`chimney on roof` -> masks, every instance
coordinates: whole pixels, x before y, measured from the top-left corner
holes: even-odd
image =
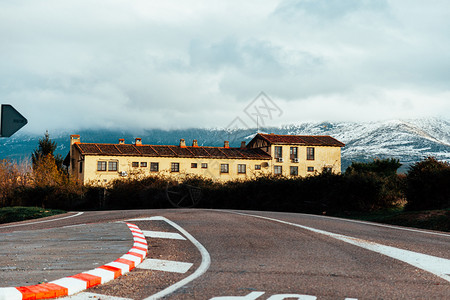
[[[121,138],[120,140],[119,138],[119,144],[125,144],[125,139]]]
[[[195,139],[194,138],[192,145],[194,147],[198,147],[198,141]]]
[[[224,141],[224,148],[230,148],[229,143],[229,141]]]
[[[178,145],[182,148],[186,148],[186,146],[185,139],[180,139],[180,144]]]
[[[241,143],[241,149],[245,148],[246,147],[246,143],[247,142],[243,141]]]
[[[80,135],[71,135],[70,138],[70,145],[72,145],[76,143],[80,143]]]
[[[135,141],[135,145],[138,146],[142,146],[142,139],[140,138],[136,138]]]
[[[74,169],[75,165],[74,166],[75,162],[73,152],[73,145],[79,143],[80,143],[80,135],[71,135],[70,138],[70,147],[69,151],[70,161],[69,170],[71,171]]]

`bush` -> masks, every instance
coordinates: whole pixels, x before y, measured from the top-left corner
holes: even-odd
[[[408,210],[419,210],[440,209],[450,207],[450,164],[448,163],[439,161],[432,157],[429,157],[424,160],[413,164],[408,171],[406,178],[406,190],[407,204],[405,208]]]

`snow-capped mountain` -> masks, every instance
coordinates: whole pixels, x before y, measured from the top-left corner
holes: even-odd
[[[304,123],[266,128],[261,128],[260,132],[283,134],[314,135],[330,135],[346,144],[342,151],[342,171],[353,161],[365,161],[377,158],[397,158],[404,164],[402,171],[406,170],[408,165],[429,156],[433,156],[440,160],[450,161],[450,121],[432,118],[431,119],[399,120],[372,122],[338,122]],[[222,146],[224,140],[229,140],[232,146],[240,146],[241,141],[249,142],[256,132],[256,128],[227,130],[223,129],[195,129],[173,130],[150,129],[137,132],[121,130],[83,130],[75,132],[63,131],[56,133],[50,132],[50,138],[58,144],[57,152],[64,156],[67,154],[70,134],[80,134],[82,142],[117,143],[119,138],[125,138],[126,143],[132,143],[135,137],[141,137],[144,144],[164,144],[175,145],[179,143],[180,138],[184,138],[187,144],[191,143],[193,139],[198,139],[199,145],[216,146]],[[45,135],[32,135],[19,132],[12,137],[0,139],[0,159],[9,158],[21,160],[30,157],[33,150],[37,147],[39,138]]]

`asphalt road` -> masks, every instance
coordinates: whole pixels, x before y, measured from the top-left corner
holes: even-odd
[[[146,261],[139,267],[124,276],[103,285],[92,288],[85,293],[70,297],[74,299],[109,299],[105,295],[129,299],[227,299],[319,299],[450,299],[450,234],[437,232],[393,227],[311,215],[266,212],[195,210],[144,210],[140,211],[120,211],[72,213],[47,219],[19,224],[0,225],[0,250],[3,255],[8,247],[15,268],[0,269],[0,279],[7,273],[11,280],[1,286],[11,286],[15,283],[21,284],[28,272],[19,272],[24,262],[36,277],[27,281],[39,281],[39,262],[44,261],[48,265],[49,261],[45,255],[33,255],[36,267],[29,261],[13,260],[26,252],[24,247],[11,248],[15,236],[19,244],[24,236],[33,237],[40,249],[48,247],[52,254],[58,257],[54,273],[45,274],[46,277],[74,275],[76,270],[89,270],[94,265],[114,260],[131,245],[131,235],[124,224],[117,221],[130,220],[146,233],[149,250]],[[55,236],[56,232],[61,235],[49,242],[47,234]],[[95,247],[89,252],[89,242]],[[79,258],[79,265],[73,262]],[[65,265],[78,267],[60,267]],[[71,249],[69,256],[66,249]]]

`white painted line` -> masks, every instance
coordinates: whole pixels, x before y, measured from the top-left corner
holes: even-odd
[[[183,240],[187,240],[183,236],[178,233],[173,232],[169,232],[151,231],[146,231],[144,230],[143,232],[145,236],[145,237],[154,238],[172,239]]]
[[[12,287],[3,287],[1,288],[0,289],[0,300],[22,300],[23,296],[16,288]]]
[[[428,234],[441,236],[450,237],[450,234],[428,231],[417,229],[403,227],[372,222],[357,220],[348,219],[344,218],[340,218],[328,216],[312,215],[307,215],[311,217],[321,218],[332,219],[349,222],[363,224],[394,229],[413,232]]]
[[[163,217],[156,216],[158,217],[145,218],[141,219],[134,219],[134,221],[157,220],[161,220],[166,222],[183,234],[190,241],[195,245],[200,252],[202,257],[201,263],[198,269],[192,274],[178,282],[159,292],[143,300],[152,300],[159,299],[168,295],[174,292],[178,289],[189,283],[202,275],[207,271],[210,265],[211,261],[210,255],[203,245],[197,241],[194,237],[181,227],[175,223]]]
[[[68,293],[69,295],[80,292],[81,291],[87,289],[87,282],[85,281],[74,278],[66,277],[67,278],[63,278],[53,281],[50,282],[66,288],[68,289]]]
[[[264,294],[266,293],[264,292],[251,292],[251,293],[245,296],[222,296],[210,298],[209,300],[234,300],[232,299],[239,300],[255,300]]]
[[[82,272],[84,273],[96,276],[101,277],[101,284],[103,284],[112,280],[114,280],[114,272],[107,270],[99,268],[97,268],[86,272]]]
[[[373,251],[404,262],[433,274],[445,280],[450,282],[450,260],[438,257],[401,249],[372,242],[361,239],[333,233],[297,224],[272,218],[237,212],[231,212],[231,213],[258,218],[264,219],[297,227],[310,231],[331,237],[362,248]]]
[[[187,272],[193,264],[191,263],[172,261],[167,260],[151,259],[147,259],[136,268],[151,270],[163,271],[168,272],[181,273],[183,274]]]
[[[69,216],[59,218],[55,219],[38,221],[33,222],[29,222],[22,224],[17,224],[4,226],[0,226],[0,229],[5,228],[15,227],[22,226],[28,226],[34,224],[49,222],[62,220],[65,219],[75,217],[83,214],[85,212],[78,212],[77,214]]]
[[[63,299],[78,300],[94,299],[105,300],[132,300],[134,299],[127,298],[123,298],[111,296],[100,294],[91,293],[85,292],[84,292],[71,296],[63,298]]]

